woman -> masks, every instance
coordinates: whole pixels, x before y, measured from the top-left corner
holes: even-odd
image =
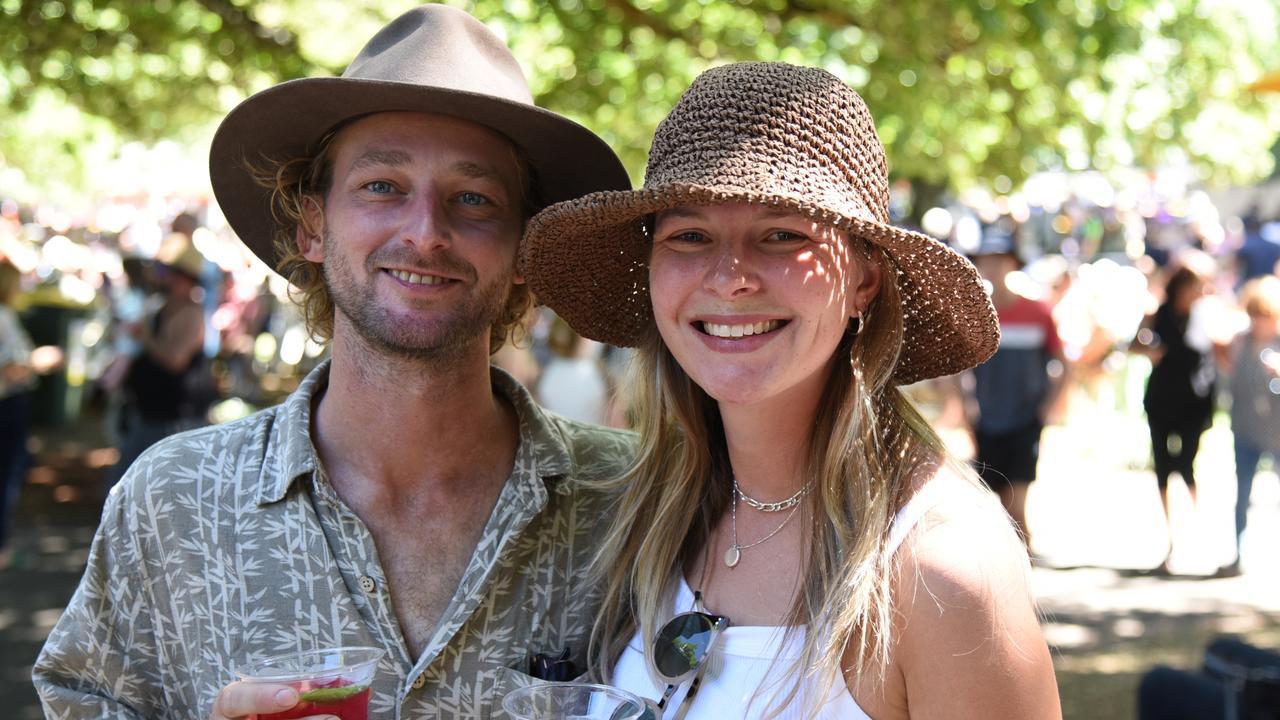
[[[1230,414],[1234,448],[1237,489],[1235,509],[1235,559],[1217,570],[1218,576],[1233,577],[1241,574],[1241,553],[1253,482],[1264,455],[1270,455],[1273,468],[1280,463],[1280,277],[1269,275],[1250,280],[1242,287],[1238,301],[1248,318],[1248,326],[1227,344],[1215,348],[1221,368],[1228,374],[1231,403]]]
[[[1212,420],[1216,374],[1212,351],[1212,342],[1204,328],[1192,328],[1192,308],[1210,289],[1211,257],[1191,250],[1178,259],[1164,289],[1164,300],[1139,332],[1134,349],[1150,358],[1153,363],[1143,400],[1152,443],[1154,467],[1168,534],[1168,553],[1156,572],[1168,573],[1173,544],[1168,489],[1170,475],[1176,471],[1186,485],[1194,505],[1197,495],[1194,466],[1202,435]]]
[[[1004,514],[963,465],[953,460],[896,386],[973,367],[994,352],[999,337],[995,314],[971,264],[932,239],[887,225],[887,165],[870,116],[859,96],[827,72],[776,63],[743,63],[710,70],[698,78],[656,133],[643,190],[594,194],[549,208],[530,222],[522,255],[523,271],[537,295],[587,338],[638,348],[632,389],[642,444],[636,466],[609,488],[619,493],[617,520],[599,559],[607,593],[592,649],[600,675],[658,703],[668,717],[1059,718],[1053,670],[1028,591],[1026,553]]]

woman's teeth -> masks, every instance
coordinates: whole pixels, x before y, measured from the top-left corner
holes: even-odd
[[[446,283],[447,279],[441,277],[428,275],[422,275],[406,271],[394,270],[387,271],[398,279],[409,284],[430,285],[436,285]]]
[[[702,327],[705,333],[712,336],[724,338],[737,338],[762,334],[777,329],[783,321],[776,320],[751,324],[719,324],[703,322]]]

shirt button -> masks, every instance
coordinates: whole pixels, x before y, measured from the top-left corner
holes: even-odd
[[[362,591],[368,594],[373,594],[377,587],[374,579],[367,575],[365,575],[360,578],[359,583]]]
[[[427,680],[425,672],[418,675],[414,680],[411,685],[413,689],[418,690],[425,686]]]

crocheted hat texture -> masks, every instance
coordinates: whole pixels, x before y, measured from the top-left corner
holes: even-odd
[[[777,207],[845,231],[884,248],[894,263],[904,311],[903,346],[894,378],[899,385],[957,372],[984,362],[997,348],[1000,330],[994,309],[973,264],[944,244],[928,236],[888,224],[888,171],[884,150],[867,107],[859,95],[829,72],[781,63],[739,63],[712,69],[700,74],[656,132],[641,190],[598,192],[550,206],[530,220],[521,248],[521,268],[534,293],[583,336],[620,346],[636,346],[654,326],[647,279],[651,239],[645,222],[654,212],[675,207],[746,203]]]

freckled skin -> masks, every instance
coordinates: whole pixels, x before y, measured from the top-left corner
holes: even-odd
[[[657,215],[650,264],[650,284],[657,327],[674,357],[697,384],[721,403],[750,404],[793,391],[813,394],[825,383],[835,352],[851,317],[868,304],[875,291],[859,287],[870,266],[854,259],[844,233],[796,215],[783,215],[763,206],[734,204],[676,209]],[[744,323],[780,319],[784,325],[753,342],[736,341],[738,345],[754,348],[745,352],[726,351],[732,341],[710,341],[700,328],[701,318],[745,318]]]

